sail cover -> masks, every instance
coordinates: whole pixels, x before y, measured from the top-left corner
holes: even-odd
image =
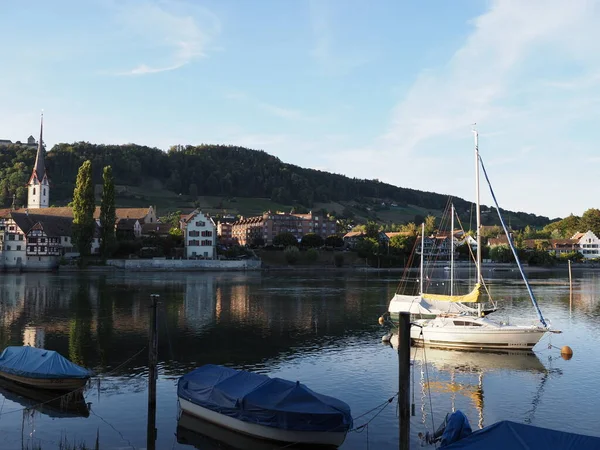
[[[508,421],[502,421],[477,431],[449,445],[439,447],[448,450],[503,450],[507,449],[516,450],[536,450],[559,449],[596,450],[600,448],[600,437],[595,437],[560,431]]]
[[[301,431],[345,432],[351,428],[353,423],[349,405],[335,398],[319,394],[300,383],[220,366],[208,364],[196,369],[180,378],[178,384],[178,397],[182,398],[207,409],[247,422],[283,429]]]
[[[455,302],[468,303],[479,302],[481,294],[481,284],[477,283],[472,291],[468,294],[459,296],[455,295],[452,296],[448,295],[444,295],[423,293],[422,298],[429,300],[444,301]]]
[[[89,378],[93,373],[88,370],[75,364],[65,358],[57,352],[28,346],[9,346],[0,355],[0,372],[3,372],[19,376],[31,378],[56,379],[74,378],[81,379]]]

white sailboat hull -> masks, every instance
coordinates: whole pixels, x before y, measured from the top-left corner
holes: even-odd
[[[421,327],[411,326],[411,339],[417,345],[423,345],[442,348],[483,349],[504,350],[508,349],[515,350],[531,350],[548,330],[534,326],[530,327],[510,326],[485,327],[466,326],[462,327],[456,326],[435,326],[433,322]]]
[[[179,397],[180,407],[184,412],[220,426],[234,431],[261,439],[290,443],[340,446],[344,441],[346,436],[346,432],[332,432],[302,431],[288,430],[260,425],[239,420],[235,418],[224,415],[198,405]]]

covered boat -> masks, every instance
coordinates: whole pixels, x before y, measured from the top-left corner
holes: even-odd
[[[178,396],[181,408],[184,412],[232,430],[262,439],[291,443],[341,446],[353,423],[349,405],[337,399],[317,393],[300,383],[220,366],[208,364],[196,369],[180,378],[178,384]]]
[[[508,421],[502,421],[477,431],[448,445],[439,447],[449,450],[502,450],[506,449],[517,450],[545,450],[549,449],[558,450],[596,450],[600,448],[600,437],[595,437],[555,430]]]
[[[25,385],[37,388],[67,391],[83,387],[91,376],[93,372],[73,363],[55,351],[26,346],[9,346],[0,355],[0,377]]]

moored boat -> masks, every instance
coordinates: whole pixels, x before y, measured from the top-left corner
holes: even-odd
[[[198,368],[180,378],[178,384],[178,399],[183,412],[234,431],[261,439],[291,443],[340,446],[353,424],[349,405],[335,398],[317,393],[300,383],[220,366],[208,364]]]
[[[0,377],[18,383],[35,388],[63,391],[69,391],[84,387],[91,376],[92,372],[70,361],[55,351],[26,346],[8,346],[0,355]]]

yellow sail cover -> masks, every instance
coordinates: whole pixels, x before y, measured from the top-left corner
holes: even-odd
[[[472,291],[468,294],[459,296],[455,295],[451,296],[450,295],[430,294],[423,293],[421,296],[423,299],[432,300],[443,301],[456,302],[471,303],[475,303],[480,301],[481,293],[481,284],[477,283]]]

